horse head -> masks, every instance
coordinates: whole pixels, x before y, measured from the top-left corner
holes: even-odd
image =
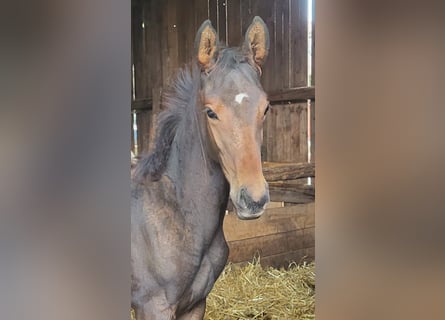
[[[220,45],[217,34],[209,20],[205,21],[198,30],[195,42],[196,56],[201,69],[201,110],[206,117],[207,129],[213,157],[221,166],[223,172],[230,185],[230,197],[237,211],[238,217],[242,219],[252,219],[260,217],[269,201],[268,185],[263,176],[261,160],[261,148],[263,132],[263,124],[269,108],[269,102],[260,82],[261,68],[267,56],[269,47],[269,34],[265,24],[261,18],[256,16],[246,32],[243,44],[237,48],[226,48]]]

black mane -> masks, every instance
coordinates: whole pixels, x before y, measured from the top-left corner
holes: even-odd
[[[186,112],[188,107],[191,103],[191,98],[196,97],[199,89],[199,81],[200,71],[196,63],[191,65],[180,70],[173,84],[167,90],[163,97],[164,105],[164,110],[159,115],[157,122],[155,144],[151,153],[142,157],[138,162],[135,171],[135,178],[138,179],[149,177],[153,182],[160,179],[167,166],[170,154],[172,143],[177,133],[179,125]]]

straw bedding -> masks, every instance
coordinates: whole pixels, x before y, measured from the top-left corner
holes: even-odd
[[[278,270],[271,267],[262,268],[257,259],[243,267],[238,267],[228,264],[216,283],[212,291],[207,298],[206,320],[258,319],[314,319],[315,299],[315,268],[313,263],[299,265],[291,264],[287,270],[282,269]]]

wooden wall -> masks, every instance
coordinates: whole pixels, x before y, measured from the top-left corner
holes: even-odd
[[[138,126],[138,148],[140,152],[147,151],[150,145],[155,116],[160,110],[162,87],[169,83],[177,70],[193,58],[194,37],[201,23],[206,19],[210,19],[217,30],[221,41],[226,45],[233,46],[239,45],[243,40],[245,31],[255,15],[261,16],[269,28],[271,42],[269,56],[263,70],[262,83],[274,106],[266,125],[265,140],[270,142],[263,147],[264,160],[273,161],[307,161],[307,143],[303,135],[307,133],[307,125],[304,124],[307,114],[305,99],[314,99],[314,90],[307,90],[307,0],[192,0],[188,1],[178,0],[132,0],[132,63],[134,67],[134,83],[132,87],[135,97],[131,108],[137,112]],[[278,142],[278,146],[273,145],[274,140]]]
[[[314,261],[315,255],[315,209],[314,202],[306,204],[301,204],[290,207],[273,208],[267,209],[263,216],[256,220],[245,221],[238,219],[235,213],[227,214],[224,220],[224,233],[230,249],[229,254],[229,259],[232,263],[241,264],[252,261],[252,257],[260,255],[261,264],[267,266],[272,266],[277,268],[288,266],[290,262]]]
[[[194,39],[197,29],[205,19],[210,19],[219,34],[220,40],[225,44],[231,46],[237,46],[241,44],[246,30],[255,15],[261,16],[269,28],[270,36],[270,49],[269,56],[263,71],[262,82],[267,92],[274,92],[289,88],[303,87],[307,85],[307,0],[191,0],[187,1],[179,0],[132,0],[132,60],[135,65],[136,99],[152,98],[152,90],[160,84],[166,84],[174,71],[192,58],[193,54]]]
[[[263,159],[268,161],[285,162],[306,162],[308,149],[307,138],[307,101],[301,103],[273,104],[265,121],[264,129],[263,148]]]

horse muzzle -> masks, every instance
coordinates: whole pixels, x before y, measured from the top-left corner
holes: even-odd
[[[264,192],[256,199],[254,198],[246,187],[241,187],[235,198],[235,201],[232,200],[236,209],[238,217],[243,220],[247,220],[259,218],[263,214],[266,207],[270,200],[268,188],[267,183]]]

